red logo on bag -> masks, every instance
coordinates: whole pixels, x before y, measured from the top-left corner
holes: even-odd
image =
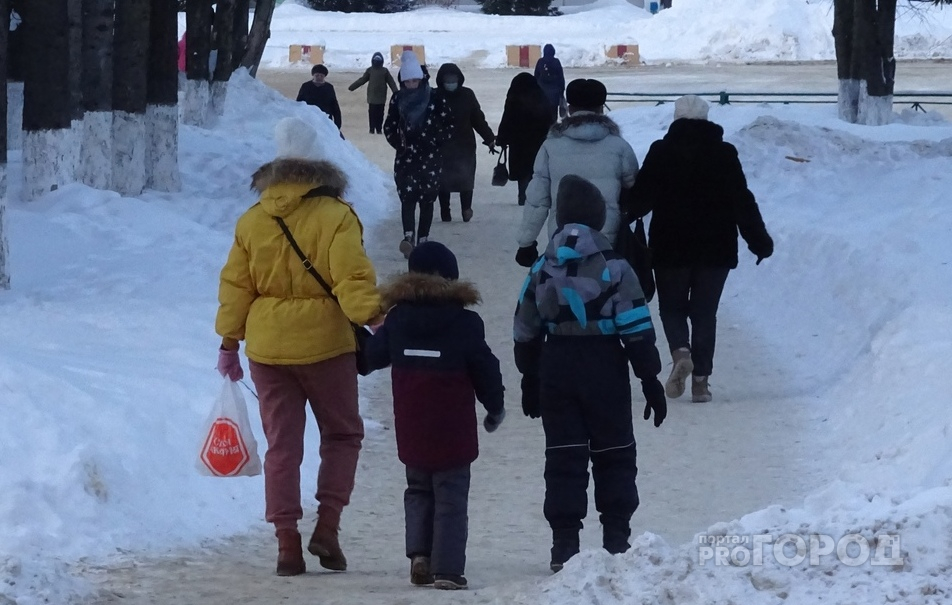
[[[225,418],[219,418],[212,424],[207,438],[202,448],[201,461],[215,474],[221,476],[229,476],[237,473],[251,460],[237,424],[229,419]]]

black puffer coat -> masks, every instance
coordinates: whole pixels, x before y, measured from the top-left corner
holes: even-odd
[[[535,158],[553,122],[546,96],[531,73],[523,72],[513,77],[506,99],[504,111],[499,126],[496,138],[497,145],[508,147],[508,164],[509,178],[514,181],[531,177]]]
[[[494,142],[494,134],[487,122],[473,91],[463,86],[464,77],[458,66],[452,63],[446,63],[440,67],[436,78],[437,94],[443,97],[452,109],[455,125],[452,137],[442,146],[443,164],[440,188],[445,191],[457,192],[462,191],[472,191],[474,187],[476,167],[476,142],[474,130],[479,133],[484,142],[490,143]],[[451,92],[446,91],[443,86],[448,74],[456,74],[459,84],[458,88]]]
[[[628,198],[622,204],[630,206],[631,216],[638,217],[653,212],[648,233],[654,267],[708,267],[735,268],[738,263],[737,235],[739,231],[752,253],[759,257],[769,257],[773,250],[773,241],[767,232],[754,196],[750,191],[735,147],[724,141],[722,127],[707,120],[679,119],[673,122],[664,138],[652,144]]]

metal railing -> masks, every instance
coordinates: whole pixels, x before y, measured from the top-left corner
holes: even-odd
[[[659,105],[673,101],[686,94],[695,94],[711,102],[723,105],[737,103],[780,103],[784,104],[801,103],[836,104],[838,96],[836,92],[734,92],[720,91],[701,93],[644,93],[608,92],[606,106],[613,102],[626,103],[652,103]],[[892,95],[895,102],[902,104],[909,103],[912,109],[927,112],[923,105],[952,105],[952,92],[897,92]]]

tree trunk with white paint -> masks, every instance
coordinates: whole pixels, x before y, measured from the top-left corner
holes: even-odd
[[[247,51],[248,44],[249,24],[250,0],[235,0],[234,39],[232,54],[232,70],[236,69],[241,66],[242,61]]]
[[[209,70],[209,58],[211,50],[212,5],[211,0],[187,0],[186,7],[186,68],[187,80],[185,85],[182,112],[182,120],[185,124],[202,127],[206,125],[208,120],[209,88],[210,75]]]
[[[71,127],[69,79],[69,30],[68,5],[66,0],[31,0],[22,5],[24,24],[28,24],[28,32],[24,39],[25,60],[23,122],[23,194],[25,199],[33,199],[75,180],[76,166],[69,163],[78,156],[72,147],[76,144]],[[48,57],[60,57],[64,59],[50,61]]]
[[[85,111],[81,148],[79,179],[89,186],[100,189],[109,189],[112,185],[112,165],[113,161],[112,140],[112,72],[113,30],[115,10],[115,0],[83,0],[82,71],[82,98]]]
[[[161,191],[177,191],[181,189],[181,183],[178,162],[178,129],[177,6],[170,2],[153,2],[151,8],[150,31],[150,47],[148,71],[146,125],[148,140],[145,163],[146,167],[146,183],[149,188]]]
[[[859,96],[859,80],[853,72],[853,16],[854,0],[834,0],[834,17],[832,34],[834,38],[838,81],[838,115],[840,119],[851,123],[856,121]]]
[[[125,195],[139,195],[146,186],[146,170],[145,165],[147,138],[145,115],[147,104],[147,78],[150,30],[150,0],[121,0],[116,6],[113,60],[114,64],[113,77],[113,190]]]
[[[8,268],[8,247],[6,235],[6,207],[7,131],[7,60],[0,61],[0,90],[5,93],[0,95],[0,290],[10,289],[10,278]],[[10,25],[10,9],[8,0],[0,0],[0,56],[8,57],[8,41]]]
[[[234,69],[232,60],[234,40],[235,12],[234,0],[218,0],[216,7],[215,20],[215,32],[218,51],[210,92],[210,101],[209,116],[215,121],[224,114],[224,109],[228,88],[227,84]]]
[[[834,0],[834,36],[839,84],[838,91],[838,116],[845,121],[869,125],[881,125],[891,123],[893,115],[892,108],[896,65],[893,54],[896,0]]]

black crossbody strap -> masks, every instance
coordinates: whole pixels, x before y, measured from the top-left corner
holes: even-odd
[[[293,237],[286,224],[281,217],[274,217],[286,238],[289,242],[293,249],[301,260],[305,268],[320,284],[327,292],[330,297],[339,305],[341,305],[337,297],[333,292],[329,284],[323,278],[316,269]]]

